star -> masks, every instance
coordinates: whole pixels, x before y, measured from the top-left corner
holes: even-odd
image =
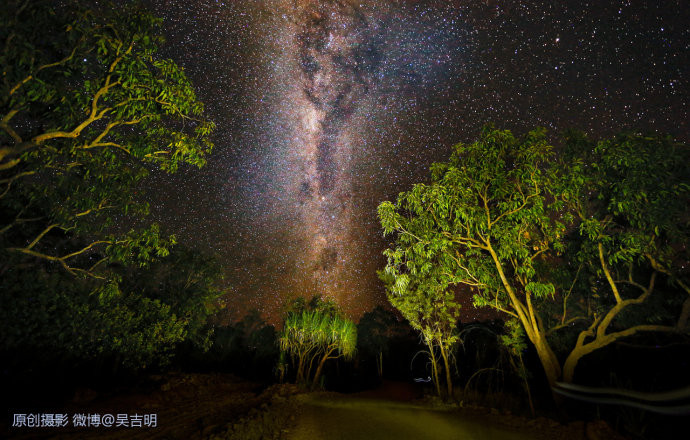
[[[446,160],[454,143],[472,141],[486,122],[521,133],[536,126],[547,126],[552,136],[572,126],[599,137],[627,129],[667,132],[681,140],[688,140],[687,10],[678,3],[610,5],[584,9],[575,1],[562,2],[557,9],[550,2],[443,2],[316,0],[258,0],[250,2],[218,2],[207,0],[148,0],[151,9],[164,18],[163,28],[168,40],[159,56],[172,58],[185,69],[218,127],[215,136],[216,150],[203,170],[185,170],[175,176],[153,174],[148,193],[153,217],[185,244],[218,256],[226,268],[229,312],[236,319],[254,307],[274,323],[279,322],[282,307],[291,297],[319,294],[335,300],[355,319],[378,304],[386,304],[385,293],[375,273],[385,265],[381,252],[389,242],[383,238],[376,214],[378,204],[428,179],[431,162]],[[468,319],[477,313],[467,305]]]

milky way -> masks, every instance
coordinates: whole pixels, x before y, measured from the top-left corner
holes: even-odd
[[[298,92],[292,104],[299,119],[295,125],[296,136],[293,148],[298,152],[302,163],[296,169],[296,187],[290,188],[298,197],[308,247],[305,251],[304,271],[316,281],[318,293],[328,293],[342,301],[346,298],[342,291],[343,274],[353,263],[352,243],[357,241],[350,227],[352,215],[351,182],[347,175],[352,159],[354,147],[347,135],[348,124],[373,84],[379,60],[378,47],[372,42],[376,32],[359,10],[348,4],[335,1],[305,3],[292,14],[297,18],[294,38]]]
[[[361,200],[355,196],[362,177],[357,170],[368,147],[365,131],[370,129],[366,120],[378,114],[376,103],[386,99],[387,95],[433,74],[433,64],[442,55],[444,40],[428,27],[409,22],[389,8],[335,1],[305,2],[283,5],[275,39],[269,40],[281,49],[272,58],[276,70],[271,77],[280,79],[272,87],[274,99],[272,110],[281,123],[268,123],[273,138],[280,138],[280,155],[271,160],[273,167],[278,161],[280,171],[270,177],[275,204],[262,215],[273,225],[277,218],[286,219],[280,232],[289,245],[277,245],[273,249],[289,256],[281,265],[285,276],[277,281],[280,294],[274,296],[276,302],[284,301],[287,296],[319,294],[334,299],[348,310],[365,310],[381,299],[372,294],[371,274],[373,270],[371,261],[378,261],[366,239],[370,231],[361,231]],[[419,38],[426,38],[426,51],[417,51]]]
[[[473,139],[485,122],[520,131],[540,125],[554,132],[575,126],[598,136],[629,128],[668,132],[687,140],[688,10],[679,2],[614,2],[587,6],[579,2],[416,1],[258,0],[244,2],[149,0],[153,10],[165,19],[164,29],[170,40],[162,52],[184,66],[217,125],[216,152],[203,171],[184,171],[175,177],[155,176],[151,200],[153,216],[184,243],[218,255],[226,269],[228,311],[234,318],[255,307],[275,322],[288,298],[318,294],[335,299],[354,318],[386,300],[375,272],[382,267],[383,241],[375,212],[377,204],[427,177],[430,162],[445,159],[452,144]],[[478,316],[468,308],[468,319]]]

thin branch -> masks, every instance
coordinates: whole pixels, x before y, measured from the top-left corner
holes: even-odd
[[[26,176],[35,174],[35,172],[33,171],[25,171],[27,172],[22,172],[17,174],[10,178],[1,180],[0,183],[7,183],[7,185],[4,191],[0,194],[0,198],[2,198],[8,193],[13,182],[18,179]]]
[[[7,156],[17,156],[30,149],[36,146],[36,144],[32,142],[23,142],[13,147],[8,146],[0,148],[0,161],[4,160]],[[20,158],[16,158],[16,159],[0,164],[0,170],[4,170],[9,169],[15,166],[22,161]]]
[[[564,325],[567,313],[567,301],[575,285],[578,278],[580,272],[583,266],[583,262],[579,266],[575,276],[571,285],[563,300],[563,312],[561,320],[561,325]]]
[[[604,316],[596,317],[590,325],[587,330],[581,331],[577,339],[575,348],[573,352],[577,349],[583,347],[587,336],[594,337],[594,330],[600,323]]]
[[[9,96],[11,96],[20,88],[25,84],[34,78],[40,71],[63,64],[73,58],[78,48],[80,43],[84,40],[83,36],[75,46],[70,54],[66,57],[56,62],[43,65],[38,68],[34,73],[29,75],[25,78],[17,83],[9,92]]]
[[[22,223],[26,223],[36,221],[43,220],[43,217],[30,218],[26,219],[22,219],[21,217],[27,209],[31,206],[31,202],[25,204],[16,216],[14,220],[10,223],[3,227],[0,231],[0,235],[4,233],[14,226]]]
[[[30,250],[31,249],[49,232],[53,229],[59,226],[59,224],[52,224],[45,228],[27,247],[26,245],[26,249]]]
[[[104,257],[98,261],[92,266],[88,270],[88,272],[93,272],[97,266],[108,260],[108,257]]]
[[[658,262],[651,254],[644,254],[649,260],[651,264],[653,269],[665,274],[671,278],[675,282],[684,289],[686,293],[690,294],[690,286],[686,285],[683,281],[673,275],[670,270],[669,270]]]
[[[603,250],[603,245],[600,241],[598,244],[598,248],[600,263],[606,278],[611,288],[617,303],[619,304],[623,301],[616,285],[608,269],[607,265],[605,261]]]
[[[495,218],[493,222],[491,222],[491,225],[496,224],[500,219],[509,215],[511,215],[518,212],[526,207],[529,199],[530,199],[537,196],[537,194],[531,194],[525,198],[521,206],[512,210],[506,212],[502,214]]]
[[[579,320],[585,320],[588,318],[581,316],[577,316],[579,317],[574,317],[567,320],[558,325],[551,328],[546,332],[547,337],[548,336],[553,333],[561,329],[566,327],[575,322]]]
[[[0,126],[15,142],[15,144],[19,144],[23,142],[21,136],[9,125],[9,121],[20,111],[17,109],[12,109],[6,114],[0,122]]]
[[[57,257],[32,250],[30,247],[20,248],[7,248],[8,250],[18,252],[35,257],[45,259],[45,260],[61,262],[65,267],[66,265],[65,261],[68,259],[81,254],[89,250],[95,246],[99,244],[112,244],[112,241],[104,241],[103,240],[94,242],[80,250],[71,253],[61,257]]]
[[[621,338],[629,336],[644,331],[653,331],[676,332],[677,328],[673,326],[655,325],[649,324],[635,326],[616,332],[608,334],[601,338],[597,337],[595,341],[589,344],[596,344],[596,349],[601,348]]]

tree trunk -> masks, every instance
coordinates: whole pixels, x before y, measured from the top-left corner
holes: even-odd
[[[441,353],[444,363],[447,387],[448,398],[452,398],[453,394],[452,383],[449,363],[448,360],[448,356],[446,350],[443,343],[439,343]]]
[[[545,372],[548,382],[552,389],[559,378],[561,374],[561,367],[555,355],[549,345],[544,334],[539,328],[536,318],[531,305],[529,293],[526,294],[527,305],[524,305],[518,298],[512,286],[504,273],[502,265],[495,251],[489,246],[488,250],[492,257],[504,287],[509,296],[512,307],[517,315],[528,337],[535,347],[541,363]],[[552,391],[555,400],[559,401],[560,397]]]
[[[583,356],[576,354],[577,349],[572,352],[568,356],[564,365],[563,372],[563,381],[567,383],[572,383],[573,381],[575,369],[579,360]]]
[[[526,333],[533,335],[534,338],[530,337],[531,340],[535,347],[546,376],[548,383],[552,390],[552,395],[554,399],[557,403],[561,401],[561,396],[556,394],[553,390],[561,375],[561,367],[559,362],[551,348],[548,344],[544,335],[537,330],[531,328],[531,332]]]
[[[381,379],[383,376],[383,361],[382,352],[380,349],[377,359],[377,367],[378,377]]]
[[[439,379],[438,374],[438,368],[437,361],[434,350],[433,343],[429,342],[428,344],[431,362],[432,362],[432,370],[433,380],[435,384],[437,395],[441,395]]]
[[[532,417],[536,416],[535,415],[535,411],[531,394],[531,391],[529,383],[527,379],[527,372],[523,360],[521,353],[518,353],[518,357],[520,364],[520,375],[522,376],[526,393],[527,393],[528,401],[530,408]]]
[[[305,382],[304,370],[305,366],[305,356],[301,355],[297,358],[299,359],[298,364],[296,378],[296,383],[301,383]]]
[[[329,356],[333,353],[334,349],[332,349],[326,352],[325,352],[319,363],[315,374],[312,383],[312,388],[316,388],[319,378],[321,374],[326,361],[332,357]]]

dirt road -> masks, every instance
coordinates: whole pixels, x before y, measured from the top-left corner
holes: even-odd
[[[310,394],[299,396],[301,410],[295,425],[287,435],[287,440],[317,440],[321,439],[336,440],[446,440],[532,440],[533,436],[493,424],[481,419],[474,419],[468,415],[464,416],[458,412],[419,406],[411,402],[394,401],[328,394]]]

